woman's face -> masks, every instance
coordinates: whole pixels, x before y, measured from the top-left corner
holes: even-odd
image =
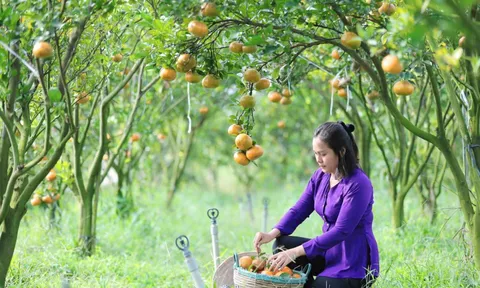
[[[314,152],[316,161],[323,172],[331,174],[335,174],[337,169],[339,160],[338,157],[332,149],[324,142],[319,139],[319,137],[315,137],[312,142],[313,152]]]

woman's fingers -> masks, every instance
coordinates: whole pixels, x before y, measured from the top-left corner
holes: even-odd
[[[275,271],[283,269],[289,262],[288,259],[288,255],[282,252],[271,256],[269,259],[270,266],[270,270]]]
[[[260,246],[262,243],[262,238],[263,238],[261,233],[257,233],[254,238],[253,245],[254,243],[254,248],[256,249],[257,253],[260,253],[261,251]]]

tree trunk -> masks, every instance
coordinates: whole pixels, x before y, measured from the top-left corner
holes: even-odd
[[[4,223],[3,230],[0,235],[0,247],[3,247],[0,251],[0,287],[6,287],[6,278],[13,255],[15,247],[21,220],[26,213],[26,209],[21,209],[17,206],[17,210],[10,209],[9,214],[5,219]]]
[[[362,170],[367,174],[365,175],[370,176],[370,155],[371,137],[371,133],[370,129],[367,128],[369,127],[364,127],[361,132],[361,138],[359,142],[360,145],[359,150],[360,164],[362,168]]]
[[[252,196],[250,192],[247,192],[247,205],[248,213],[252,222],[253,223],[255,219],[253,211],[253,207]]]
[[[176,188],[171,188],[173,189],[170,189],[167,195],[167,199],[166,206],[168,210],[170,208],[173,201],[174,193],[175,195]]]
[[[427,202],[427,207],[429,215],[430,220],[430,224],[432,225],[436,222],[437,214],[437,197],[435,189],[433,187],[429,189],[429,196]]]
[[[116,211],[117,215],[123,217],[123,213],[125,206],[124,208],[125,202],[125,198],[123,192],[123,180],[124,182],[123,173],[122,175],[121,171],[116,171],[118,176],[117,189],[117,207]]]
[[[133,193],[131,193],[130,185],[130,181],[128,179],[128,175],[124,175],[121,171],[117,171],[118,176],[117,197],[117,215],[122,218],[126,218],[130,215],[133,210],[134,205],[133,204]]]
[[[55,216],[57,209],[57,201],[56,201],[48,208],[49,210],[49,228],[52,229],[56,226],[56,214]]]
[[[94,217],[93,208],[93,197],[89,196],[82,200],[84,200],[81,205],[81,214],[80,225],[79,242],[80,252],[82,256],[90,256],[93,254],[94,240],[93,222],[95,221]]]
[[[399,195],[398,196],[393,202],[393,211],[392,220],[393,226],[396,230],[397,229],[402,227],[404,223],[404,204],[405,196]]]
[[[472,144],[469,148],[467,155],[469,159],[468,164],[468,171],[470,178],[472,186],[472,190],[475,190],[476,199],[475,200],[476,209],[475,213],[473,217],[473,232],[472,239],[474,258],[477,269],[480,269],[480,137],[472,137]]]
[[[474,259],[477,270],[480,269],[480,212],[477,210],[473,218],[473,231],[472,240]],[[478,202],[477,200],[477,205],[479,201]]]

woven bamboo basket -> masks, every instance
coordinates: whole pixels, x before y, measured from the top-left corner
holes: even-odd
[[[306,283],[308,274],[309,274],[311,269],[311,265],[309,264],[306,266],[304,271],[300,271],[294,270],[294,272],[299,274],[302,278],[289,278],[270,276],[256,273],[248,271],[239,267],[239,259],[237,254],[234,254],[234,286],[244,288],[301,288]]]
[[[233,278],[234,270],[234,257],[232,256],[223,261],[217,268],[215,272],[213,277],[213,281],[217,288],[229,288],[234,287],[234,282]],[[238,257],[249,256],[255,256],[259,253],[252,251],[246,252],[238,253]]]

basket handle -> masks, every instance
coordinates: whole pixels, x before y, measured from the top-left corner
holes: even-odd
[[[310,272],[311,270],[311,265],[309,262],[302,270],[303,274],[304,272],[307,277]]]
[[[236,253],[235,252],[233,256],[234,260],[234,267],[239,267],[239,263],[238,254]]]

